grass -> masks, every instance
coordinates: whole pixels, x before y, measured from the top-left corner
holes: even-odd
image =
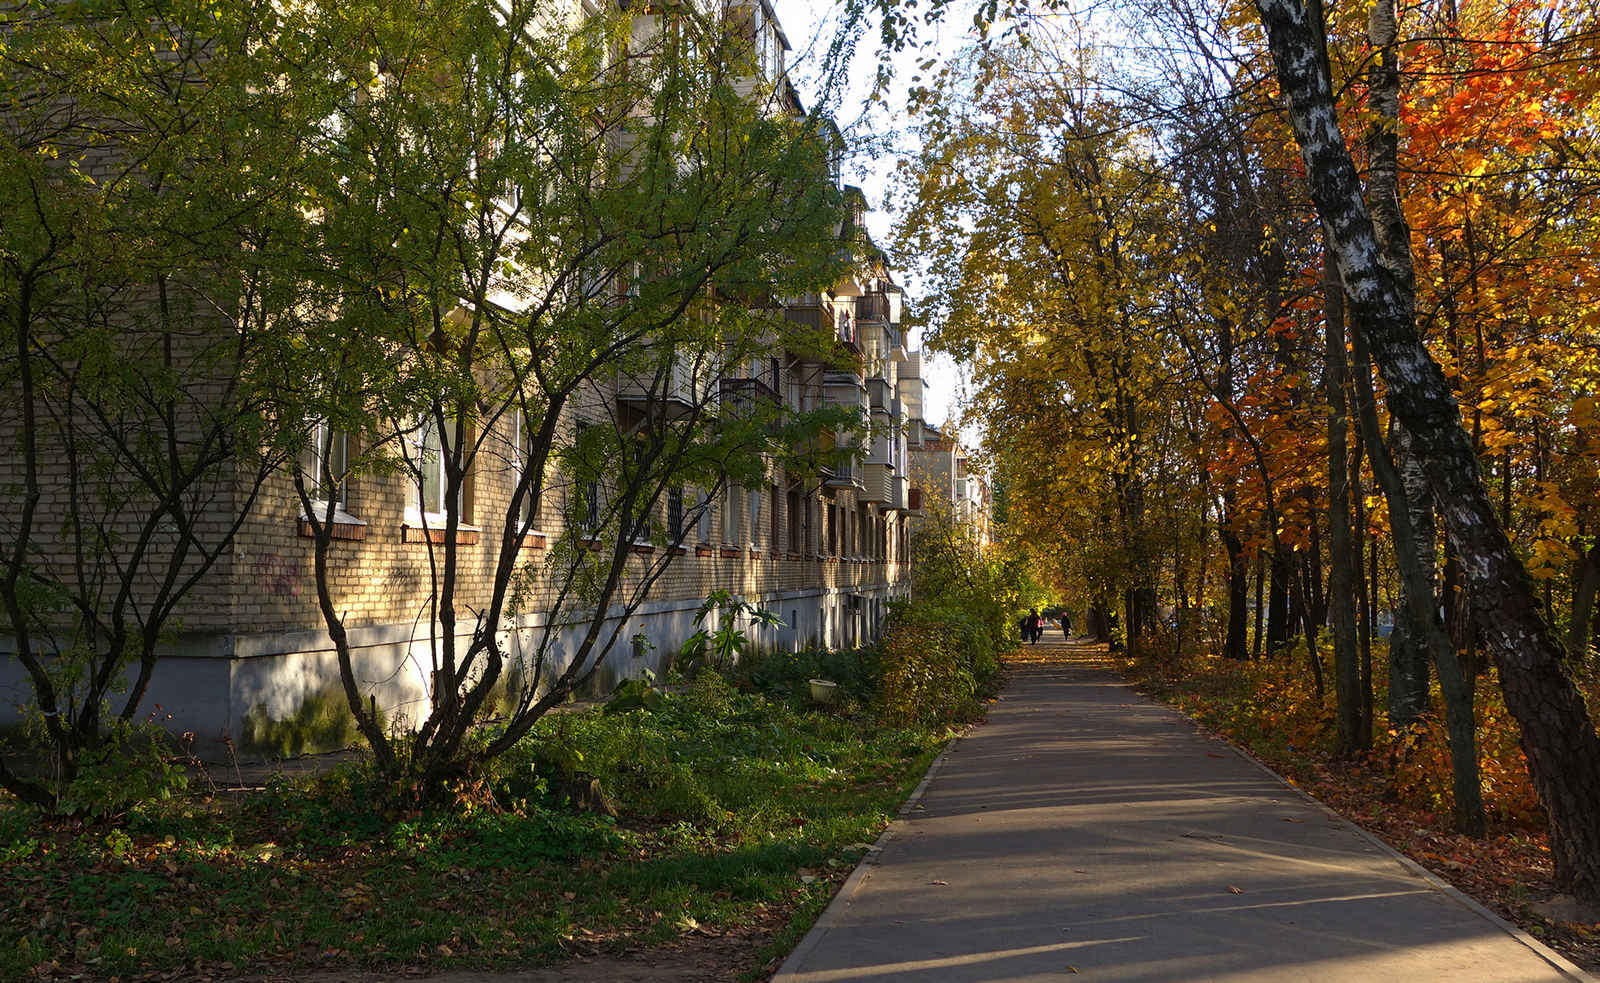
[[[278,783],[259,794],[181,798],[140,808],[117,826],[45,827],[14,801],[0,800],[0,977],[87,975],[104,978],[181,970],[193,974],[296,967],[508,966],[556,962],[570,952],[651,946],[700,926],[715,930],[771,921],[774,908],[795,913],[789,927],[770,943],[771,956],[788,950],[825,905],[834,885],[888,821],[943,744],[944,734],[882,728],[866,717],[822,713],[732,689],[711,676],[655,712],[566,714],[550,719],[453,808],[400,816],[374,811],[377,789],[360,767],[346,767],[300,783]],[[573,812],[562,790],[574,778],[597,778],[618,816]]]

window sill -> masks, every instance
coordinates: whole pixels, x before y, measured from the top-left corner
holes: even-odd
[[[529,548],[542,549],[547,547],[548,541],[546,534],[539,532],[530,531],[521,537],[519,544],[522,548]]]
[[[708,545],[697,545],[694,550],[696,557],[709,557],[713,555],[714,551],[712,547]]]
[[[723,547],[719,551],[719,557],[726,559],[739,558],[742,554],[740,550]]]
[[[336,507],[330,524],[329,533],[331,539],[347,541],[363,541],[367,534],[367,522],[349,514],[342,509]],[[298,518],[298,534],[304,538],[314,538],[316,533],[310,516],[303,514]],[[318,516],[326,515],[326,511],[318,510]]]
[[[402,543],[426,543],[434,545],[446,545],[449,540],[445,527],[447,523],[445,516],[430,514],[423,516],[408,509],[402,525]],[[478,527],[463,523],[457,526],[454,538],[455,545],[478,545],[481,531]]]

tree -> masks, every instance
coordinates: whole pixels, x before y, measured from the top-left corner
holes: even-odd
[[[1562,668],[1563,649],[1541,616],[1525,570],[1506,537],[1482,481],[1476,456],[1445,377],[1420,341],[1413,316],[1414,299],[1382,261],[1380,247],[1349,152],[1341,135],[1327,67],[1317,55],[1319,41],[1303,9],[1292,0],[1257,0],[1317,209],[1328,226],[1356,331],[1365,337],[1388,389],[1390,407],[1419,447],[1453,548],[1463,559],[1477,617],[1500,672],[1508,707],[1520,722],[1531,772],[1550,817],[1556,883],[1589,904],[1600,903],[1600,817],[1589,807],[1600,784],[1600,742],[1581,698]]]
[[[0,301],[9,339],[0,362],[8,470],[0,590],[14,651],[33,691],[28,724],[42,734],[49,761],[35,776],[0,768],[0,786],[49,811],[111,810],[149,789],[148,758],[128,761],[136,746],[160,758],[160,745],[127,739],[145,713],[144,696],[177,622],[207,617],[197,592],[207,573],[225,564],[235,535],[266,478],[298,437],[300,415],[277,395],[279,379],[296,375],[294,352],[283,344],[307,228],[301,210],[281,184],[301,171],[325,90],[310,84],[290,90],[273,86],[252,49],[265,40],[274,16],[265,5],[66,5],[40,1],[11,8],[0,49]],[[77,781],[96,774],[114,778],[92,791]]]
[[[782,300],[830,287],[851,259],[854,231],[828,170],[834,148],[821,121],[801,115],[783,82],[761,76],[756,51],[735,25],[687,7],[600,15],[558,30],[542,30],[547,4],[529,1],[492,8],[463,0],[432,6],[422,21],[383,1],[321,9],[314,24],[338,59],[332,70],[358,89],[330,126],[321,181],[308,192],[321,218],[324,320],[308,326],[303,342],[329,369],[312,380],[306,401],[334,426],[359,437],[344,476],[398,474],[409,489],[428,560],[423,611],[429,703],[413,734],[392,735],[362,694],[341,594],[353,561],[335,539],[337,489],[324,494],[303,467],[295,484],[315,533],[318,603],[337,654],[346,700],[384,776],[404,799],[430,799],[524,737],[535,722],[592,676],[716,497],[764,484],[770,468],[815,466],[814,436],[843,422],[838,414],[791,412],[736,385],[765,373],[772,352],[796,349],[822,361],[832,340],[783,317]],[[494,474],[513,488],[506,499],[467,494],[476,477]],[[503,719],[487,740],[468,740],[497,702]],[[474,541],[481,533],[492,559],[474,567]],[[529,544],[537,530],[552,537],[542,554]]]

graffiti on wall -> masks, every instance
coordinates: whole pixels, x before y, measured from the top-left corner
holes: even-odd
[[[252,578],[262,592],[275,597],[293,598],[300,594],[302,577],[302,566],[299,559],[283,557],[274,553],[267,553],[257,558],[251,565]]]

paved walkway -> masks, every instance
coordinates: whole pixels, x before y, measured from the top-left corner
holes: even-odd
[[[1092,648],[1055,645],[1061,661],[1021,668],[984,726],[961,740],[935,767],[921,797],[891,829],[780,971],[774,983],[1093,980],[1098,981],[1424,981],[1522,983],[1589,978],[1453,893],[1441,890],[1355,828],[1314,804],[1223,743],[1200,734],[1179,714],[1141,697],[1096,663]]]

